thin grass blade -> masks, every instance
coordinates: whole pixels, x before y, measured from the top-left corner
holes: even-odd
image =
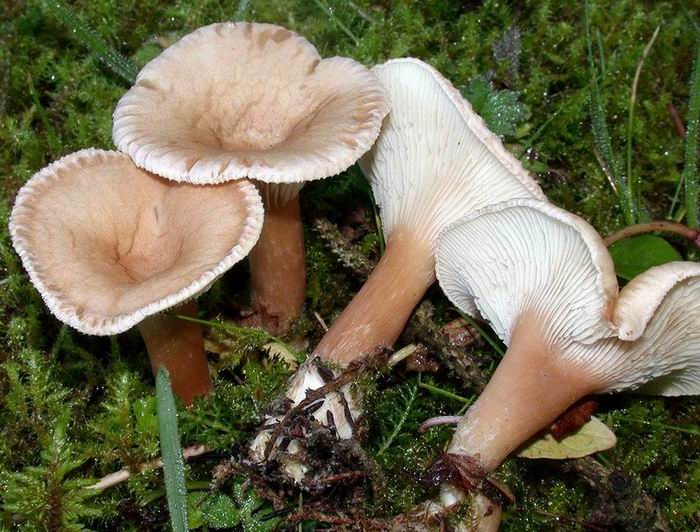
[[[316,5],[322,10],[323,10],[332,22],[344,33],[353,41],[355,45],[359,45],[359,39],[350,29],[345,23],[336,16],[332,8],[327,5],[321,0],[313,0]]]
[[[619,165],[615,157],[607,125],[607,121],[600,89],[597,81],[598,77],[597,71],[593,57],[589,20],[589,4],[586,0],[584,7],[584,21],[587,44],[588,58],[591,73],[592,85],[590,100],[591,121],[594,141],[596,147],[601,156],[604,171],[610,176],[616,187],[620,205],[627,224],[633,226],[636,222],[635,208],[630,193],[626,177],[622,175]]]
[[[174,532],[188,532],[187,493],[184,472],[184,463],[178,429],[177,411],[168,371],[162,366],[157,373],[156,385],[157,410],[159,426],[161,454],[164,472],[166,493],[172,528]]]
[[[50,12],[65,25],[88,50],[94,57],[106,66],[115,74],[131,85],[135,80],[139,70],[135,64],[108,45],[106,41],[93,29],[83,22],[78,15],[58,0],[47,0],[45,4]]]
[[[57,155],[61,153],[61,143],[56,134],[50,122],[46,112],[40,101],[39,95],[32,80],[31,76],[28,76],[28,83],[29,91],[33,101],[35,111],[43,125],[49,147],[53,155]]]
[[[627,171],[628,187],[635,206],[639,210],[642,204],[641,197],[641,184],[639,175],[634,175],[632,169],[633,136],[634,128],[634,111],[637,98],[637,91],[642,69],[653,45],[658,36],[661,26],[657,26],[651,38],[648,42],[643,51],[637,66],[631,89],[628,116],[627,141]]]
[[[685,182],[685,203],[687,214],[687,225],[694,229],[698,229],[698,195],[699,189],[697,167],[698,133],[700,118],[700,40],[697,45],[691,80],[690,98],[688,112],[687,131],[685,155],[685,164],[681,179]]]

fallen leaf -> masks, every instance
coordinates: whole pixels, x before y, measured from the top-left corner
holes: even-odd
[[[577,431],[565,437],[561,441],[557,441],[550,433],[531,441],[520,450],[517,456],[523,458],[535,458],[564,459],[579,458],[614,447],[616,443],[616,436],[605,424],[596,417],[592,417],[590,421],[585,424]]]

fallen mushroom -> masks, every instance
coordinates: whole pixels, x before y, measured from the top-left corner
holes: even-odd
[[[169,181],[141,170],[125,155],[118,152],[87,149],[66,156],[35,174],[18,193],[9,224],[12,241],[32,281],[50,310],[57,318],[83,333],[97,335],[117,334],[137,325],[142,333],[154,372],[164,364],[170,373],[173,388],[186,405],[210,390],[211,384],[200,326],[161,314],[165,310],[177,307],[177,312],[193,315],[197,312],[194,299],[250,251],[260,233],[263,215],[262,202],[254,186],[246,180],[218,186],[195,186]]]
[[[388,107],[380,83],[363,65],[344,57],[321,58],[315,48],[301,36],[276,25],[241,22],[212,24],[194,31],[164,51],[141,70],[133,87],[121,98],[115,110],[113,137],[118,149],[130,155],[138,166],[172,180],[197,184],[219,183],[244,178],[255,180],[265,203],[265,221],[260,239],[250,255],[252,295],[256,321],[272,331],[282,330],[302,314],[306,285],[303,232],[298,194],[305,182],[338,174],[353,164],[374,142]]]
[[[390,61],[373,69],[389,96],[391,111],[374,146],[359,163],[370,182],[381,213],[383,230],[387,244],[385,253],[362,288],[319,343],[307,363],[302,366],[290,383],[286,396],[294,403],[325,382],[319,378],[317,365],[328,363],[345,368],[352,362],[394,344],[415,307],[435,279],[434,258],[437,236],[442,229],[463,216],[487,205],[518,197],[546,199],[539,187],[515,157],[510,154],[456,89],[436,70],[420,60],[408,58]],[[354,422],[361,413],[358,404],[349,396],[347,387],[331,397],[312,415],[321,423],[326,424],[328,411],[332,412],[337,434],[341,438],[351,438]],[[253,460],[265,461],[270,432],[264,429],[252,444]],[[295,471],[294,477],[300,479],[299,471]]]
[[[494,495],[489,474],[522,443],[549,424],[570,405],[586,395],[631,390],[668,396],[700,393],[700,264],[688,262],[670,263],[650,269],[633,280],[619,293],[613,264],[604,243],[595,230],[579,217],[546,203],[529,200],[516,200],[487,208],[452,225],[438,238],[437,279],[450,300],[465,313],[485,317],[509,348],[488,385],[458,425],[445,456],[454,464],[471,463],[470,474],[464,468],[442,487],[441,507],[448,508],[463,499],[469,486],[477,491],[476,505],[480,510],[485,530],[497,523],[499,511],[487,500]]]

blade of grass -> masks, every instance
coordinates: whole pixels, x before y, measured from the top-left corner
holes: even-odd
[[[28,81],[29,91],[37,114],[43,125],[49,147],[53,155],[58,155],[61,151],[61,144],[50,122],[43,106],[41,105],[38,93],[35,87],[31,76],[28,76]]]
[[[602,40],[602,36],[599,30],[596,30],[596,37],[601,73],[601,77],[604,78],[606,73],[606,65],[604,53],[604,49]]]
[[[82,45],[86,47],[90,53],[106,66],[115,74],[131,85],[135,80],[139,69],[134,63],[109,46],[105,40],[93,29],[86,24],[70,9],[58,0],[47,0],[45,3],[51,13],[58,19],[75,35]]]
[[[174,532],[186,532],[188,528],[187,503],[187,490],[184,473],[184,462],[181,449],[178,430],[177,411],[168,373],[162,366],[157,373],[156,385],[157,410],[159,427],[161,454],[164,472],[166,493],[170,515],[171,525]]]
[[[466,320],[484,339],[492,348],[502,356],[506,355],[505,354],[505,349],[501,346],[499,341],[493,338],[470,316],[462,311],[458,310],[458,312],[462,318]]]
[[[634,110],[636,102],[638,85],[642,69],[645,61],[660,31],[660,26],[657,26],[651,38],[645,47],[639,61],[636,69],[630,94],[627,135],[627,176],[630,195],[638,209],[641,205],[641,184],[639,175],[633,175],[632,168],[633,133],[634,125]]]
[[[694,229],[698,229],[698,194],[697,153],[698,131],[700,119],[700,40],[696,47],[696,53],[692,71],[691,80],[690,98],[688,112],[685,157],[685,164],[682,176],[685,186],[685,206],[687,213],[687,225]]]
[[[335,16],[332,9],[326,5],[323,1],[319,0],[313,0],[316,5],[325,12],[334,24],[353,41],[356,46],[359,45],[359,38],[353,34],[349,27],[344,24],[339,18]]]
[[[468,405],[472,403],[474,399],[474,396],[467,398],[454,393],[443,389],[433,385],[422,382],[422,377],[419,372],[418,383],[418,387],[425,389],[432,393],[432,394],[452,399]]]
[[[650,426],[678,432],[680,432],[697,436],[700,436],[700,429],[694,429],[679,427],[662,423],[640,419],[627,417],[618,417],[617,420],[642,424]]]
[[[584,4],[584,22],[589,66],[591,73],[591,80],[592,88],[590,98],[591,115],[593,136],[596,147],[600,153],[602,160],[605,165],[604,171],[608,173],[616,184],[619,201],[627,225],[634,225],[636,221],[635,209],[631,199],[626,176],[624,177],[615,158],[609,133],[601,94],[597,79],[597,71],[593,57],[589,18],[589,4],[587,0]]]
[[[118,339],[119,338],[115,335],[111,336],[110,337],[110,347],[111,355],[113,360],[118,360],[120,357],[120,349]]]

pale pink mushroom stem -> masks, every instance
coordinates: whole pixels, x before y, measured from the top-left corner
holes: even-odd
[[[316,348],[313,354],[327,360],[345,366],[354,360],[373,353],[380,348],[392,346],[402,331],[411,313],[426,291],[434,281],[434,258],[428,243],[416,236],[414,232],[404,228],[396,228],[392,234],[384,254],[367,281],[345,310],[336,320]]]
[[[173,392],[181,399],[186,406],[190,406],[195,398],[209,393],[213,387],[209,372],[208,364],[204,349],[204,344],[201,327],[197,324],[188,322],[163,314],[155,314],[144,319],[138,326],[145,342],[154,376],[161,366],[165,366],[170,375]],[[197,317],[197,303],[193,300],[182,304],[176,309],[177,313],[192,317]]]
[[[483,392],[458,425],[448,450],[449,453],[469,455],[477,458],[483,467],[490,471],[494,471],[507,456],[529,438],[547,426],[572,404],[582,397],[596,391],[595,379],[551,352],[543,340],[544,335],[535,320],[523,316],[514,332],[509,349]]]
[[[265,202],[265,217],[261,235],[256,245],[249,255],[251,274],[251,300],[255,315],[253,319],[260,322],[255,323],[274,333],[285,330],[292,321],[300,317],[303,307],[306,289],[306,277],[303,228],[298,194],[282,205],[272,202]]]

